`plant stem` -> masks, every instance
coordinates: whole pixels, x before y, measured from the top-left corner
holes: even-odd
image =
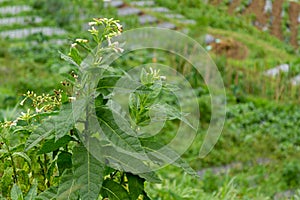
[[[44,180],[45,184],[47,180],[47,156],[48,155],[44,154]]]
[[[5,144],[5,145],[7,148],[7,150],[11,159],[11,162],[13,169],[14,176],[13,174],[14,183],[16,183],[17,185],[18,181],[16,169],[15,163],[12,155],[10,151],[8,146]]]

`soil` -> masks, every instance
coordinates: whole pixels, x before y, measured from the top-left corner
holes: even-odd
[[[267,25],[268,21],[268,14],[264,13],[265,0],[253,0],[251,4],[247,7],[243,14],[254,14],[256,17],[256,22],[254,24],[260,29],[262,29]],[[280,0],[278,1],[282,1],[284,0]],[[278,0],[274,0],[276,1]]]
[[[265,0],[252,0],[252,3],[244,10],[243,14],[249,15],[250,14],[254,15],[256,19],[254,24],[257,28],[261,30],[265,30],[265,28],[270,28],[270,33],[281,40],[283,40],[282,19],[281,15],[282,11],[282,7],[285,0],[273,0],[272,13],[264,13]],[[290,42],[295,48],[299,48],[298,39],[298,33],[299,35],[298,26],[299,28],[298,16],[300,12],[300,3],[295,2],[290,0],[289,11],[290,27],[291,35]],[[241,0],[233,0],[229,7],[228,6],[228,11],[230,14],[234,14],[235,9],[241,4]],[[208,0],[212,5],[216,5],[220,4],[223,0]]]
[[[222,1],[223,0],[209,0],[209,3],[215,6],[220,4]]]
[[[228,9],[228,11],[230,14],[234,14],[235,9],[240,5],[241,1],[242,0],[233,0],[233,1],[230,5]]]
[[[298,16],[300,12],[300,4],[296,2],[290,2],[289,7],[289,13],[290,23],[291,37],[290,41],[292,45],[296,48],[298,47],[298,43],[297,39],[298,33],[298,24],[299,26],[298,20]]]
[[[282,40],[283,39],[281,23],[281,19],[282,5],[284,1],[285,0],[275,0],[273,4],[272,12],[273,20],[271,28],[271,34]]]
[[[234,40],[230,38],[226,39],[221,40],[221,42],[211,44],[212,48],[212,51],[220,55],[226,55],[226,57],[227,57],[240,60],[245,59],[248,55],[248,50],[246,46],[241,43]]]

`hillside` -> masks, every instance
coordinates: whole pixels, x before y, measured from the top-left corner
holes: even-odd
[[[91,28],[88,24],[94,18],[112,18],[120,20],[124,34],[130,30],[143,27],[155,27],[172,30],[185,34],[194,41],[202,45],[205,58],[214,62],[225,86],[226,99],[221,99],[226,106],[226,119],[220,138],[210,153],[203,158],[199,158],[199,152],[210,124],[213,110],[211,92],[207,85],[209,78],[201,76],[185,58],[160,49],[143,49],[132,52],[128,52],[105,67],[105,78],[98,81],[96,94],[102,96],[93,104],[104,104],[108,108],[114,107],[121,116],[120,108],[108,103],[115,94],[109,90],[115,87],[117,78],[129,76],[134,66],[168,66],[172,82],[184,79],[192,89],[193,95],[181,92],[183,105],[196,101],[201,117],[193,119],[200,124],[192,144],[180,155],[197,173],[199,177],[190,176],[191,170],[178,159],[174,166],[181,166],[186,172],[172,166],[163,167],[157,171],[157,177],[150,173],[134,176],[117,168],[118,164],[106,167],[101,176],[104,185],[118,190],[119,194],[133,195],[132,189],[127,185],[133,181],[139,193],[136,198],[145,200],[147,195],[152,199],[217,199],[300,199],[300,106],[300,2],[283,0],[147,0],[143,1],[125,0],[97,1],[57,0],[0,0],[0,185],[0,199],[13,199],[15,192],[24,197],[35,192],[39,199],[64,198],[67,190],[71,200],[76,198],[70,194],[85,194],[81,189],[68,190],[70,183],[76,182],[69,170],[73,173],[91,168],[89,164],[98,163],[97,159],[90,161],[90,154],[77,146],[86,138],[78,136],[83,126],[76,126],[70,122],[70,118],[59,118],[59,106],[63,107],[75,99],[73,91],[82,69],[75,69],[73,65],[83,66],[87,64],[78,57],[87,55],[84,44],[75,40],[76,37],[92,41]],[[181,102],[173,95],[167,97],[164,105],[140,118],[151,119],[140,126],[136,117],[134,125],[114,124],[114,116],[102,110],[98,114],[105,131],[117,134],[114,143],[128,145],[128,149],[135,148],[120,131],[132,131],[140,131],[140,127],[147,126],[156,113],[169,117],[170,121],[164,121],[154,152],[160,147],[159,142],[170,142],[182,123],[191,126],[187,120],[188,113],[173,111]],[[94,183],[97,199],[105,199],[109,192],[105,192],[96,186],[100,177],[88,181]],[[130,96],[128,111],[132,111],[135,104],[141,106],[142,102]],[[159,72],[152,69],[146,76],[139,76],[141,82],[154,81],[148,76]],[[79,48],[75,61],[60,55],[70,55],[74,47]],[[43,126],[43,120],[52,122],[51,119],[61,119],[53,124]],[[39,106],[49,103],[51,112],[44,111]],[[182,137],[176,147],[180,148],[188,137]],[[26,150],[33,136],[37,142],[30,144],[31,150]],[[36,136],[35,131],[41,124],[43,129]],[[168,86],[172,94],[179,88]],[[139,115],[141,111],[128,115],[133,118]],[[152,90],[165,88],[158,84]],[[141,96],[150,91],[141,89]],[[170,41],[172,45],[178,44],[182,41]],[[116,47],[113,51],[120,53],[121,49]],[[189,106],[188,111],[194,114],[194,110]],[[163,181],[158,184],[154,182],[159,178]],[[181,75],[175,78],[171,77],[176,73]],[[120,160],[126,159],[126,156],[119,156]],[[162,161],[157,157],[156,164]],[[167,105],[175,106],[171,110]],[[77,160],[72,156],[77,153]],[[178,86],[185,85],[179,81]],[[136,163],[128,161],[128,165]],[[168,113],[163,113],[165,107]],[[86,174],[82,172],[82,179]],[[45,130],[52,126],[50,131]]]
[[[299,32],[298,34],[300,20],[299,22],[300,5],[298,1],[287,1],[283,0],[275,1],[270,0],[262,1],[257,0],[251,1],[234,0],[232,1],[209,1],[211,3],[219,8],[226,10],[230,14],[239,17],[243,16],[250,19],[250,21],[253,25],[259,29],[269,33],[282,40],[293,45],[296,49],[299,45]]]

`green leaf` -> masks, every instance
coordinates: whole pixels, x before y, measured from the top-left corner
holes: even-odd
[[[78,185],[76,188],[75,184],[75,180],[73,177],[73,173],[71,169],[67,169],[69,170],[65,170],[62,176],[60,181],[58,190],[56,199],[59,200],[72,200],[76,198],[76,190],[80,189],[79,188]]]
[[[13,181],[13,168],[11,167],[9,167],[4,170],[4,174],[2,176],[0,180],[0,184],[3,196],[7,196],[9,192],[9,187],[12,185]]]
[[[10,147],[10,152],[21,152],[24,148],[24,143],[22,143],[13,147]]]
[[[128,122],[119,112],[115,112],[107,107],[101,106],[103,107],[100,107],[96,108],[96,115],[97,113],[99,123],[103,133],[111,143],[112,143],[128,152],[144,154],[141,156],[147,157],[146,156],[139,140],[135,133],[130,126]],[[115,122],[117,121],[118,123]]]
[[[34,200],[52,200],[56,199],[57,192],[58,188],[57,186],[53,186],[49,188],[43,192],[39,194],[37,198]]]
[[[76,48],[72,47],[71,46],[69,54],[70,58],[72,58],[73,61],[77,64],[76,66],[81,64],[82,60],[82,59],[79,52]]]
[[[50,119],[46,120],[31,133],[26,142],[25,147],[25,151],[27,151],[34,147],[40,142],[50,136],[53,131],[54,133],[53,127],[55,126],[51,117]]]
[[[23,195],[21,190],[17,184],[14,184],[11,190],[11,199],[14,200],[23,200]]]
[[[140,194],[142,194],[144,190],[144,183],[145,179],[141,178],[137,175],[135,175],[130,173],[126,173],[126,176],[128,180],[128,187],[131,199],[133,200],[137,200]]]
[[[102,163],[91,155],[84,146],[80,145],[81,146],[76,146],[73,151],[73,161],[74,177],[76,181],[76,186],[79,186],[79,192],[81,199],[88,200],[94,200],[98,198],[102,184],[104,175],[103,173],[105,169],[104,164]]]
[[[27,169],[24,167],[26,169],[21,169],[17,169],[17,177],[19,182],[18,183],[22,186],[23,184],[26,185],[30,184],[30,180],[29,180],[30,178],[28,172],[28,170],[24,170]]]
[[[161,181],[148,165],[140,159],[138,158],[140,157],[135,157],[134,154],[130,154],[127,152],[122,151],[117,151],[112,145],[108,143],[104,145],[103,145],[101,150],[99,150],[99,151],[103,157],[105,157],[106,164],[116,169],[123,171],[130,172],[136,174],[150,182],[156,183],[160,183]]]
[[[181,158],[177,159],[174,163],[171,163],[175,166],[179,167],[185,171],[186,173],[191,175],[195,177],[199,177],[199,174],[192,168],[190,166],[186,161]]]
[[[15,152],[11,155],[14,157],[18,156],[22,158],[27,162],[30,167],[31,165],[31,160],[28,155],[23,152]]]
[[[155,172],[151,171],[147,172],[137,174],[142,178],[144,178],[146,181],[154,183],[161,183],[161,179],[159,178]]]
[[[190,175],[198,177],[199,176],[196,171],[191,168],[188,163],[185,162],[176,151],[161,143],[152,137],[153,138],[141,139],[141,141],[143,146],[151,157],[154,160],[162,166],[168,164],[172,164],[183,169],[186,173],[190,174]]]
[[[91,53],[93,53],[93,50],[90,48],[92,47],[90,47],[84,43],[78,42],[80,43],[76,43],[87,51]]]
[[[59,172],[59,175],[62,175],[65,169],[71,169],[72,167],[72,154],[68,152],[62,151],[64,152],[62,152],[58,155],[57,164]]]
[[[8,147],[11,153],[12,152],[22,152],[24,148],[24,143],[17,145],[13,147]],[[7,150],[6,151],[6,147],[5,149],[0,149],[0,154],[3,154],[0,157],[0,159],[4,159],[9,156],[9,154]],[[29,161],[28,165],[29,164],[30,166],[30,159],[28,156],[26,159],[24,155],[24,157],[21,155],[17,155],[17,154],[14,156],[19,156],[24,158],[26,162],[27,161],[28,162]]]
[[[130,200],[130,198],[128,192],[119,184],[113,181],[113,180],[108,179],[104,181],[103,184],[101,191],[101,195],[105,198],[109,198],[109,200]]]
[[[25,200],[35,200],[35,199],[37,195],[37,183],[35,180],[35,182],[31,187],[24,199]]]
[[[166,115],[168,120],[172,120],[176,119],[180,120],[189,126],[194,130],[196,131],[197,130],[188,120],[185,116],[188,115],[179,111],[179,110],[172,106],[168,104],[156,104],[150,108],[152,109],[152,112],[154,112],[156,116],[162,116]]]
[[[101,94],[106,95],[110,94],[114,88],[116,84],[116,83],[120,78],[122,76],[118,75],[110,75],[108,76],[103,77],[99,80],[98,84],[97,91],[101,92]]]
[[[0,149],[0,159],[3,159],[9,156],[9,154],[7,150],[5,149]]]
[[[76,63],[78,62],[74,61],[75,60],[71,57],[66,55],[59,51],[61,58],[66,61],[70,64],[71,64],[78,67],[79,68],[81,67]]]
[[[27,151],[35,146],[43,140],[47,138],[53,133],[55,133],[55,139],[57,140],[64,136],[72,129],[74,124],[77,119],[76,117],[79,117],[79,113],[76,109],[76,113],[73,113],[72,106],[68,104],[68,105],[63,106],[61,110],[60,111],[59,115],[51,116],[43,121],[40,126],[37,127],[34,131],[29,137],[26,142],[25,149],[25,151]]]
[[[56,141],[55,142],[55,138],[47,140],[41,147],[39,151],[38,150],[37,154],[42,154],[52,152],[60,148],[60,147],[64,147],[66,145],[71,141],[74,140],[71,136],[67,135],[64,136]]]

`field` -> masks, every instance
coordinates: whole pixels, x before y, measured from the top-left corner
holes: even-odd
[[[300,3],[296,1],[274,0],[270,1],[224,0],[154,0],[140,1],[126,0],[122,1],[36,0],[0,0],[0,199],[24,200],[35,199],[152,199],[156,200],[247,199],[300,199],[300,50]],[[137,29],[144,27],[159,27],[159,33],[149,29]],[[139,35],[141,30],[147,30],[149,35]],[[198,156],[201,147],[206,156]],[[204,72],[195,66],[206,66]],[[119,34],[120,44],[114,41]],[[194,46],[183,46],[190,41]],[[222,129],[219,137],[218,126]],[[127,111],[122,110],[124,103]]]

